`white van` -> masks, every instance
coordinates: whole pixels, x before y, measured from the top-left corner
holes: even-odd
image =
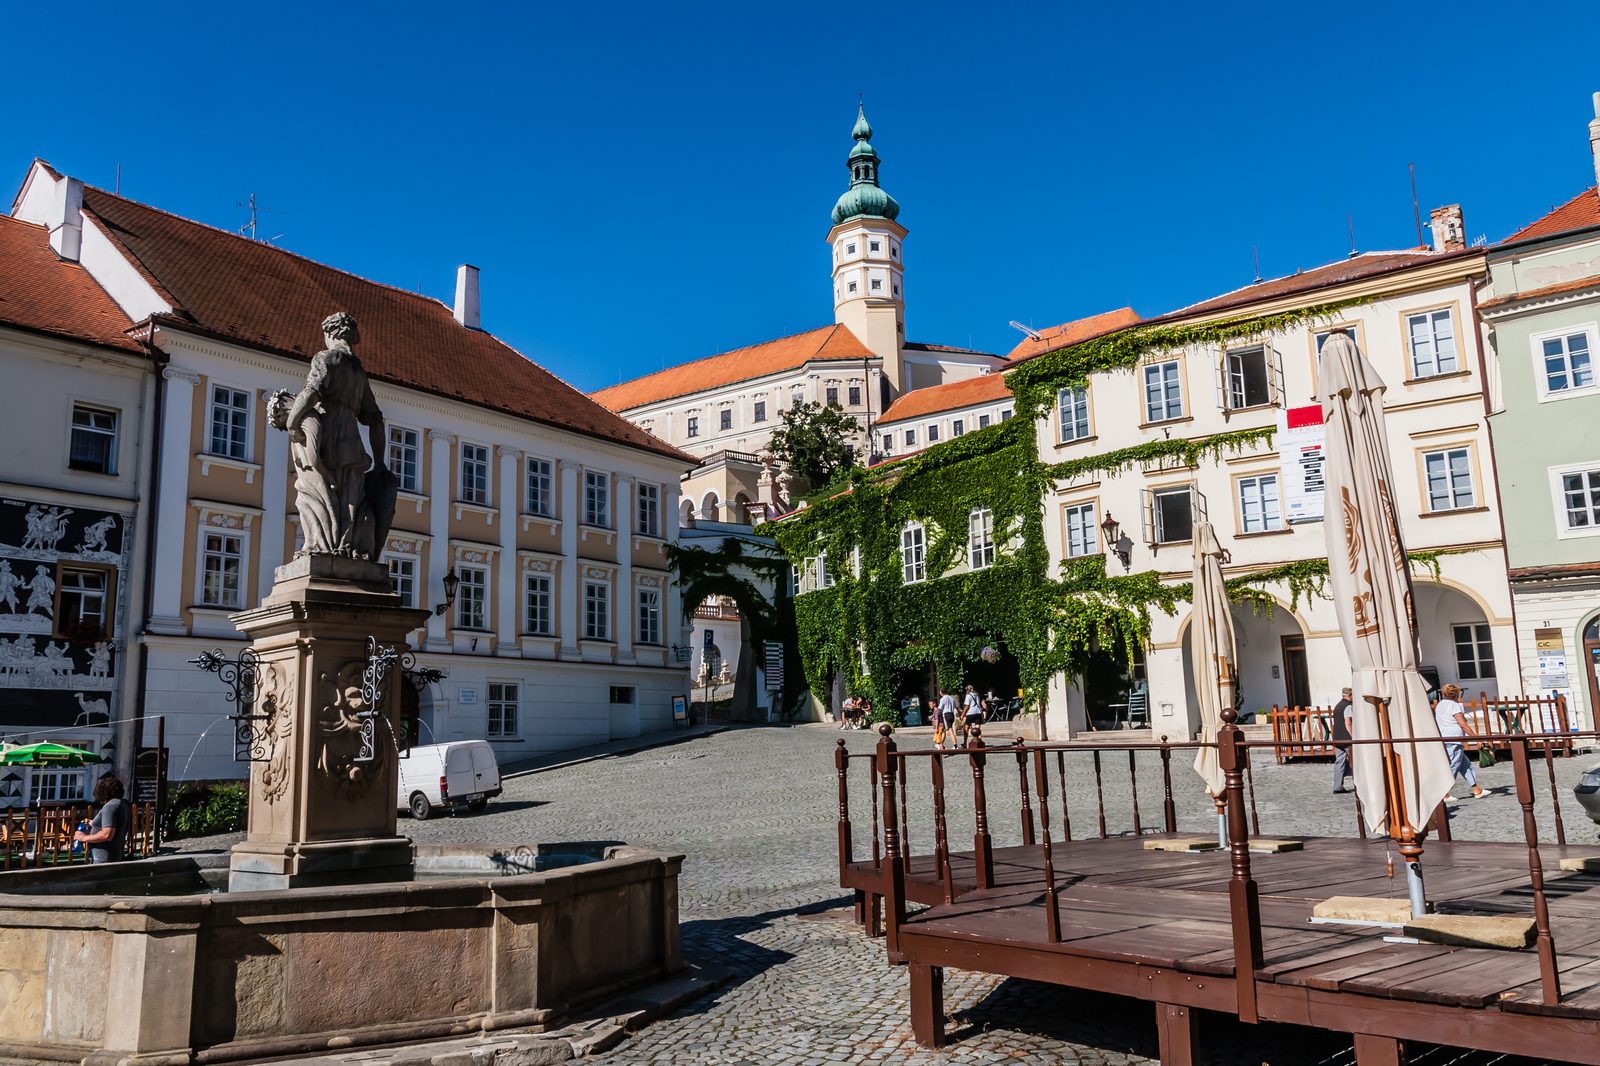
[[[397,809],[408,809],[415,819],[426,820],[436,808],[454,809],[464,807],[473,812],[482,811],[490,798],[501,794],[502,788],[497,762],[492,748],[486,741],[472,740],[410,748],[409,757],[398,759],[399,775]]]

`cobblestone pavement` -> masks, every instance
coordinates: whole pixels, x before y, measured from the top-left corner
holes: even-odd
[[[400,830],[421,842],[478,841],[493,843],[608,839],[687,854],[679,887],[684,951],[737,968],[735,983],[629,1038],[607,1057],[616,1063],[829,1066],[834,1063],[1135,1063],[1155,1060],[1154,1013],[1146,1003],[956,970],[946,974],[946,1008],[955,1019],[946,1051],[917,1050],[909,1030],[905,970],[885,964],[882,941],[864,938],[838,909],[848,904],[835,879],[837,798],[831,754],[840,737],[853,753],[870,751],[874,735],[812,726],[741,729],[623,756],[513,779],[485,814],[416,822],[402,818]],[[1262,833],[1354,835],[1352,797],[1333,795],[1328,763],[1278,765],[1258,751],[1253,769]],[[1221,1016],[1205,1015],[1202,1028],[1207,1063],[1248,1066],[1348,1061],[1349,1038],[1314,1030],[1272,1026],[1245,1027]],[[1451,822],[1459,838],[1521,840],[1521,812],[1511,794],[1511,768],[1505,764],[1479,774],[1492,798],[1461,801]],[[1209,831],[1216,819],[1186,756],[1174,754],[1171,777],[1180,830]],[[988,783],[997,846],[1017,843],[1015,760],[991,758]],[[1101,755],[1107,832],[1129,832],[1134,821],[1126,752]],[[1074,835],[1098,830],[1092,757],[1074,754],[1066,769]],[[1571,786],[1597,755],[1555,761],[1569,842],[1593,841],[1595,828],[1571,800]],[[1146,828],[1160,823],[1163,786],[1159,757],[1141,752],[1138,767],[1140,821]],[[970,776],[951,767],[948,800],[952,837],[971,832]],[[913,847],[923,852],[931,842],[926,780],[913,777],[909,810]],[[868,796],[864,762],[851,764],[858,854],[870,844]],[[1544,766],[1537,762],[1540,828],[1553,840]],[[927,739],[908,735],[904,748],[926,748]],[[183,843],[226,847],[231,837]],[[1050,813],[1059,840],[1059,801]]]

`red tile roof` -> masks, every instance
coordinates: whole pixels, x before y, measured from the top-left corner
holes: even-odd
[[[1027,337],[1008,353],[1008,360],[1014,361],[1028,358],[1053,350],[1065,347],[1136,324],[1141,319],[1129,306],[1120,309],[1037,331],[1040,338]]]
[[[363,336],[357,352],[368,372],[377,379],[693,463],[694,459],[619,417],[486,332],[468,329],[455,322],[451,309],[438,300],[364,279],[260,242],[182,218],[87,186],[83,206],[177,309],[169,319],[171,326],[308,361],[321,347],[320,324],[329,312],[344,310],[355,316]]]
[[[1430,261],[1436,261],[1448,254],[1461,255],[1465,252],[1439,254],[1419,249],[1388,252],[1366,252],[1316,268],[1279,278],[1263,281],[1175,311],[1160,317],[1177,318],[1221,310],[1353,281]]]
[[[1600,195],[1595,187],[1590,187],[1573,198],[1507,238],[1506,242],[1551,235],[1573,229],[1600,224]]]
[[[1600,287],[1600,274],[1529,290],[1517,292],[1479,303],[1479,307],[1485,309],[1497,307],[1528,300],[1533,300]]]
[[[620,412],[644,405],[801,367],[811,361],[843,361],[857,363],[877,357],[844,325],[832,325],[689,362],[597,391],[591,397],[609,409]]]
[[[60,260],[50,246],[46,227],[0,215],[0,323],[38,332],[73,338],[133,352],[145,352],[144,347],[124,333],[131,323],[115,302],[79,264]]]
[[[879,419],[879,424],[901,421],[952,410],[993,402],[1011,396],[1002,374],[993,373],[974,378],[954,381],[912,391],[895,400]]]

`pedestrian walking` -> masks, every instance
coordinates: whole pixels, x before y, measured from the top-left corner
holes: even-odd
[[[958,710],[957,701],[948,688],[943,688],[935,711],[936,719],[944,728],[945,741],[955,747],[954,731]]]
[[[100,779],[95,788],[95,800],[100,806],[86,833],[81,830],[74,832],[74,842],[81,842],[89,847],[91,863],[119,862],[123,860],[129,825],[129,808],[124,799],[125,791],[122,781],[112,774],[107,774]]]
[[[1459,702],[1460,690],[1457,685],[1447,684],[1441,690],[1441,698],[1433,708],[1441,737],[1461,737],[1475,735],[1465,717],[1463,705]],[[1464,743],[1447,743],[1444,748],[1454,775],[1464,778],[1471,788],[1473,798],[1484,798],[1488,793],[1478,785],[1471,761],[1466,756]]]
[[[1334,793],[1339,794],[1349,791],[1344,787],[1345,778],[1354,776],[1350,761],[1350,742],[1352,738],[1353,717],[1351,700],[1352,688],[1347,686],[1342,689],[1342,696],[1333,709],[1332,736],[1335,746],[1334,775]]]
[[[966,691],[964,714],[964,726],[969,736],[973,727],[984,724],[987,717],[981,704],[977,698],[973,687],[969,685]]]

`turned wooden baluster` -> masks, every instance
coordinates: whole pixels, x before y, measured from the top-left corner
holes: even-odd
[[[1016,755],[1019,773],[1021,794],[1021,817],[1023,841],[1024,846],[1032,846],[1035,842],[1035,833],[1034,818],[1031,804],[1027,770],[1025,744],[1021,737],[1015,739]]]
[[[1068,802],[1065,772],[1065,751],[1057,750],[1058,771],[1061,791],[1062,809],[1064,828],[1064,840],[1068,842],[1072,840],[1069,803]]]
[[[975,725],[969,728],[968,752],[974,776],[975,827],[974,854],[976,870],[975,879],[977,888],[991,888],[994,880],[992,839],[989,832],[984,781],[985,747],[981,734],[981,726]]]
[[[906,760],[902,758],[898,767],[900,808],[899,813],[899,835],[902,859],[909,868],[910,861],[909,820],[907,813],[907,796],[909,792],[907,781],[908,768]]]
[[[1537,937],[1536,943],[1540,966],[1542,995],[1545,1004],[1554,1005],[1560,1002],[1561,995],[1556,956],[1551,933],[1534,810],[1534,797],[1529,759],[1529,741],[1525,735],[1511,742],[1514,765],[1517,798],[1523,813],[1523,826],[1528,849],[1528,860],[1531,884],[1533,889]]]
[[[905,918],[905,861],[899,845],[899,828],[897,823],[896,792],[897,773],[893,764],[897,746],[890,736],[891,728],[887,722],[879,726],[880,738],[875,759],[883,792],[882,802],[884,837],[884,860],[882,884],[887,950],[891,961],[901,961],[898,945],[898,928]]]
[[[1253,762],[1250,757],[1250,749],[1245,749],[1244,771],[1248,787],[1248,792],[1252,833],[1257,836],[1261,834],[1253,784]]]
[[[848,754],[845,740],[841,738],[837,742],[835,758],[838,788],[838,838],[841,878],[843,878],[847,867],[853,860],[852,828],[849,817],[848,802]]]
[[[1249,758],[1242,732],[1237,725],[1237,712],[1231,707],[1223,710],[1224,725],[1218,736],[1219,761],[1224,772],[1227,804],[1229,846],[1232,874],[1229,884],[1230,913],[1234,948],[1235,982],[1240,1020],[1249,1023],[1258,1021],[1254,972],[1262,965],[1262,945],[1258,889],[1251,876],[1246,815],[1244,804],[1244,768]]]
[[[1556,835],[1558,845],[1566,845],[1563,820],[1560,809],[1558,791],[1554,770],[1555,747],[1547,742],[1544,748],[1544,759],[1549,779],[1551,800],[1553,806]]]
[[[948,832],[945,804],[945,787],[943,765],[943,753],[936,751],[931,757],[931,774],[934,804],[935,852],[936,875],[945,883],[945,902],[953,902],[955,897],[949,853]]]
[[[1128,758],[1132,799],[1133,820],[1135,835],[1142,835],[1142,826],[1138,801],[1136,761],[1136,750],[1130,747],[1127,752]]]
[[[1164,815],[1165,831],[1169,833],[1176,832],[1176,812],[1172,789],[1171,764],[1171,752],[1168,742],[1168,737],[1164,734],[1161,738],[1161,746],[1160,753],[1162,764],[1164,795]]]
[[[882,868],[879,834],[880,828],[878,762],[875,756],[870,759],[869,788],[869,794],[871,801],[873,826],[872,849],[872,859],[875,870]]]
[[[1094,750],[1093,755],[1093,763],[1095,772],[1099,826],[1099,835],[1102,840],[1107,837],[1102,779],[1101,754],[1099,750]]]
[[[1046,909],[1047,939],[1049,943],[1060,943],[1060,918],[1054,876],[1052,851],[1048,818],[1048,776],[1043,750],[1034,749],[1034,766],[1038,797],[1040,828],[1042,833],[1044,866],[1046,882],[1045,905]]]

